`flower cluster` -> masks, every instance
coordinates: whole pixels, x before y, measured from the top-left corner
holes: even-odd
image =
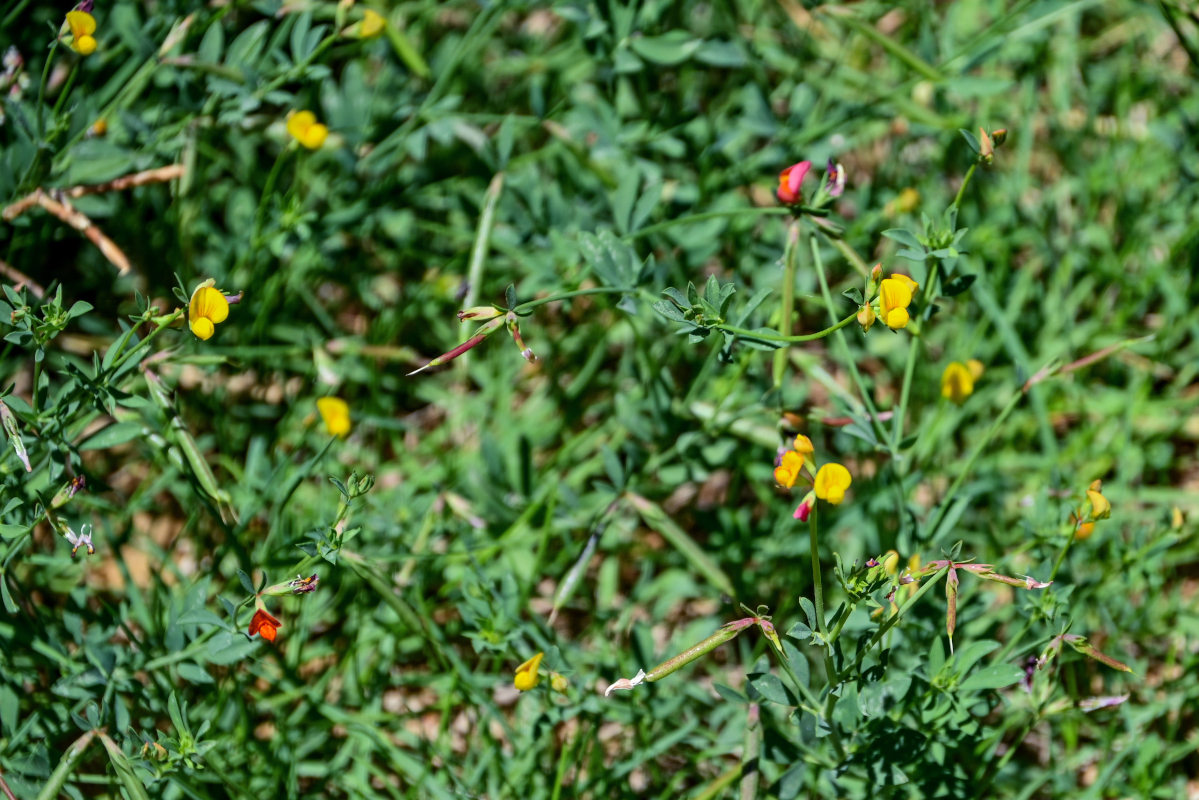
[[[1084,504],[1071,512],[1070,521],[1074,528],[1074,535],[1077,540],[1084,540],[1092,535],[1096,521],[1109,518],[1111,513],[1111,504],[1101,492],[1101,481],[1097,479],[1091,483],[1086,491],[1086,500]]]
[[[893,273],[887,278],[882,278],[882,268],[881,263],[873,268],[866,287],[866,298],[872,298],[861,306],[857,320],[864,330],[868,331],[876,319],[881,319],[885,325],[894,330],[902,329],[907,326],[910,320],[909,307],[919,286],[911,277],[900,273]]]
[[[793,514],[794,518],[804,521],[808,519],[816,499],[825,500],[834,505],[840,505],[852,481],[851,473],[843,465],[833,462],[827,463],[816,469],[813,444],[807,436],[800,434],[795,437],[792,448],[778,456],[774,472],[775,481],[783,488],[791,489],[805,470],[811,478],[813,487],[803,498]]]

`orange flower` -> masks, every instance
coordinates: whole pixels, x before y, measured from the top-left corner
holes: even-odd
[[[788,205],[793,205],[801,202],[800,186],[812,165],[810,161],[801,161],[783,170],[779,176],[779,186],[776,193],[780,201]]]
[[[257,608],[250,623],[248,631],[250,636],[260,634],[262,638],[273,643],[275,641],[278,629],[282,627],[282,623],[263,608]]]

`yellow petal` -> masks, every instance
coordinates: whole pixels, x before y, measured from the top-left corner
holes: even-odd
[[[325,141],[328,135],[328,128],[323,124],[319,123],[315,123],[308,128],[302,137],[298,138],[302,145],[311,150],[319,149]]]
[[[969,359],[966,363],[966,365],[971,374],[972,378],[977,381],[981,378],[985,371],[984,363],[977,359]]]
[[[365,9],[359,30],[359,37],[364,39],[373,37],[381,33],[385,25],[385,20],[380,14],[371,9]]]
[[[965,364],[955,361],[948,364],[942,375],[941,382],[941,393],[943,397],[957,404],[961,404],[973,392],[974,380],[970,371]]]
[[[885,324],[894,329],[902,328],[909,322],[909,316],[906,310],[912,299],[911,279],[901,280],[906,275],[885,279],[881,282],[879,299],[880,307],[880,314]]]
[[[881,561],[887,575],[895,575],[897,571],[899,559],[899,554],[894,550],[889,550],[883,557]]]
[[[1096,519],[1105,519],[1110,517],[1111,509],[1110,502],[1098,491],[1092,489],[1088,489],[1086,494],[1091,504],[1092,513],[1092,517]]]
[[[514,678],[514,687],[521,691],[527,691],[533,688],[537,685],[539,678],[538,672],[540,664],[544,656],[544,652],[539,652],[526,661],[517,668]]]
[[[898,330],[904,328],[910,320],[910,316],[905,308],[897,308],[889,311],[884,320],[888,327]]]
[[[76,36],[71,46],[74,50],[84,56],[89,55],[95,51],[97,47],[97,42],[92,36],[87,35]]]
[[[67,24],[71,32],[74,37],[89,36],[95,32],[96,28],[96,23],[94,17],[89,13],[75,10],[67,12],[66,17]]]
[[[316,123],[315,115],[310,111],[305,110],[291,113],[287,119],[287,130],[290,135],[296,139],[302,142],[310,127]]]
[[[843,465],[836,463],[829,463],[820,467],[815,477],[814,490],[817,497],[836,505],[842,502],[846,489],[851,485],[852,479],[851,474]]]
[[[318,411],[324,422],[327,430],[332,435],[342,437],[347,436],[351,429],[350,413],[348,404],[342,399],[335,397],[321,397],[316,402]]]
[[[229,306],[228,302],[222,293],[210,285],[201,285],[193,293],[189,303],[189,321],[205,318],[216,324],[223,322],[228,318]]]
[[[803,455],[814,454],[814,446],[808,436],[800,434],[795,437],[793,445],[795,451]]]
[[[892,273],[889,279],[899,281],[908,287],[910,293],[913,295],[920,285],[909,276],[899,273]]]
[[[211,338],[215,330],[215,326],[208,318],[200,317],[200,318],[189,321],[189,326],[191,330],[196,336],[202,340],[207,340]]]

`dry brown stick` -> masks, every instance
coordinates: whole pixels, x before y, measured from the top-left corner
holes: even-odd
[[[27,287],[36,298],[40,300],[44,297],[45,289],[34,280],[2,260],[0,260],[0,274],[14,281],[14,289],[19,290],[23,286]]]
[[[65,197],[60,194],[61,201],[39,188],[28,196],[6,208],[3,213],[4,219],[11,220],[35,204],[40,206],[87,237],[116,268],[121,276],[131,271],[131,264],[121,249],[98,228],[87,216],[70,206]]]
[[[152,183],[165,182],[182,177],[187,169],[181,164],[172,164],[122,176],[105,183],[93,185],[79,185],[66,190],[66,194],[70,197],[75,198],[91,194],[105,193],[111,191],[119,191]]]

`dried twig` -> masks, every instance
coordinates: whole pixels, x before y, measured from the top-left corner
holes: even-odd
[[[24,286],[28,288],[31,294],[40,300],[44,297],[45,292],[45,288],[31,278],[0,259],[0,274],[14,281],[14,289],[19,290]]]
[[[98,228],[87,216],[70,206],[64,194],[56,191],[59,200],[39,188],[25,198],[7,207],[2,214],[6,221],[14,218],[35,204],[40,206],[87,237],[117,269],[120,275],[124,275],[131,271],[131,264],[121,249]]]

